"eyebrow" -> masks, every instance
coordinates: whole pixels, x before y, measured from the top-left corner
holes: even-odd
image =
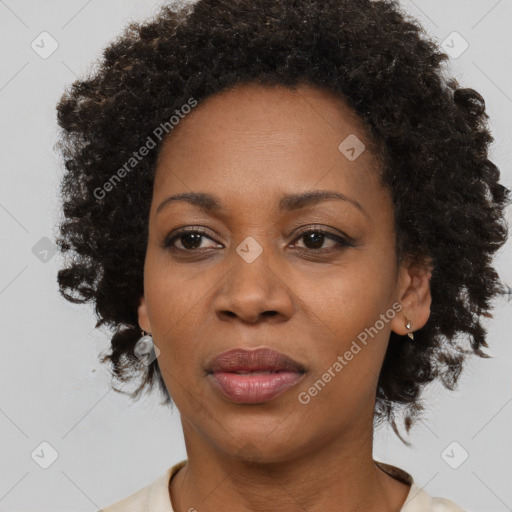
[[[314,205],[327,200],[339,200],[350,203],[362,212],[366,217],[368,215],[359,202],[338,192],[326,190],[317,190],[308,192],[293,194],[289,194],[282,197],[279,202],[279,211],[291,211]],[[214,196],[206,193],[194,192],[182,193],[169,196],[157,207],[156,214],[160,213],[168,204],[178,201],[183,201],[198,207],[204,211],[216,213],[222,211],[222,204],[220,200]]]

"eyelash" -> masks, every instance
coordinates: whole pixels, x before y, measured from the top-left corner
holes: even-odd
[[[338,247],[327,249],[317,249],[299,248],[302,252],[323,253],[329,253],[333,251],[338,251],[348,247],[355,247],[356,244],[342,237],[319,228],[311,228],[298,234],[294,241],[304,237],[309,234],[314,233],[320,234],[337,243]],[[174,241],[187,234],[195,234],[200,235],[214,241],[205,230],[196,228],[194,229],[184,229],[179,231],[172,236],[167,237],[164,241],[162,245],[163,248],[182,252],[192,253],[203,250],[201,249],[181,249],[173,246]]]

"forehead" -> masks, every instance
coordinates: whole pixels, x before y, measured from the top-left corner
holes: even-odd
[[[347,195],[359,195],[367,193],[369,188],[379,186],[377,161],[369,147],[363,122],[346,104],[341,97],[328,91],[307,85],[300,85],[295,90],[282,86],[246,84],[210,97],[200,103],[175,126],[163,143],[158,160],[154,188],[155,202],[171,192],[209,191],[218,195],[220,190],[225,198],[242,196],[248,201],[263,194],[269,197],[273,191],[302,191],[317,188],[334,188]],[[339,148],[346,139],[365,148],[357,158],[352,160]]]
[[[290,144],[308,141],[317,144],[329,134],[336,139],[342,139],[351,134],[355,134],[367,144],[367,134],[363,121],[347,104],[341,95],[326,89],[304,84],[299,85],[294,89],[280,85],[275,86],[247,83],[213,95],[200,102],[192,111],[181,119],[164,141],[162,153],[171,148],[185,144],[193,144],[195,138],[201,137],[202,142],[237,139],[237,132],[245,138],[247,142],[263,140],[266,146],[273,146],[286,143]]]

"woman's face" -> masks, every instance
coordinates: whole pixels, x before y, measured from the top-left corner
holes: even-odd
[[[394,220],[391,194],[379,184],[377,164],[369,149],[364,149],[364,131],[359,119],[338,99],[318,89],[303,85],[296,90],[247,85],[207,98],[182,119],[163,144],[156,172],[149,222],[149,236],[144,273],[144,294],[139,309],[139,326],[150,333],[160,351],[158,363],[170,395],[180,411],[186,437],[228,455],[278,462],[309,451],[343,436],[359,436],[371,426],[377,382],[391,329],[405,335],[404,314],[412,318],[406,305],[413,305],[413,294],[406,293],[412,280],[406,267],[396,267]],[[305,371],[297,383],[270,399],[256,403],[234,401],[222,393],[205,370],[215,355],[239,347],[249,349],[264,347],[278,350],[301,364]],[[190,193],[210,195],[219,203],[212,211],[181,199],[164,203],[169,196]],[[346,198],[283,202],[284,197],[326,190]],[[205,231],[203,235],[180,235],[165,245],[181,229]],[[396,312],[398,300],[405,307],[401,314]]]

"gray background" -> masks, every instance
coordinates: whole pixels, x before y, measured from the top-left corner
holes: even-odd
[[[55,106],[66,85],[89,69],[105,45],[129,22],[153,15],[162,2],[125,0],[20,1],[0,1],[0,106],[1,173],[0,208],[2,255],[0,268],[1,338],[0,379],[0,511],[93,511],[131,494],[156,479],[167,468],[186,457],[178,412],[159,407],[156,394],[133,404],[127,398],[108,389],[109,377],[96,356],[108,347],[107,333],[94,329],[95,319],[89,306],[72,305],[59,296],[55,277],[61,261],[51,250],[59,212],[56,194],[63,167],[53,149],[57,136]],[[411,437],[414,449],[404,447],[387,427],[376,433],[374,458],[400,466],[432,495],[448,497],[470,512],[512,511],[512,447],[510,439],[512,419],[512,347],[510,342],[512,303],[503,298],[496,302],[495,317],[488,322],[491,360],[472,359],[461,379],[458,391],[451,393],[439,385],[432,386],[424,396],[428,410],[427,419],[417,425]],[[430,34],[453,47],[449,70],[465,85],[476,89],[485,97],[494,139],[491,157],[502,171],[503,184],[512,187],[510,136],[512,132],[512,73],[510,63],[512,3],[508,0],[417,0],[402,3],[408,12],[419,19]],[[512,253],[510,241],[495,260],[501,279],[512,286]],[[60,46],[48,58],[42,58],[30,45],[45,30]],[[51,450],[40,444],[47,441],[59,455],[46,470],[39,465],[50,460]],[[470,46],[459,56],[463,41],[451,35],[456,30]],[[465,450],[470,456],[460,465]],[[46,38],[44,48],[50,49],[50,40]]]

